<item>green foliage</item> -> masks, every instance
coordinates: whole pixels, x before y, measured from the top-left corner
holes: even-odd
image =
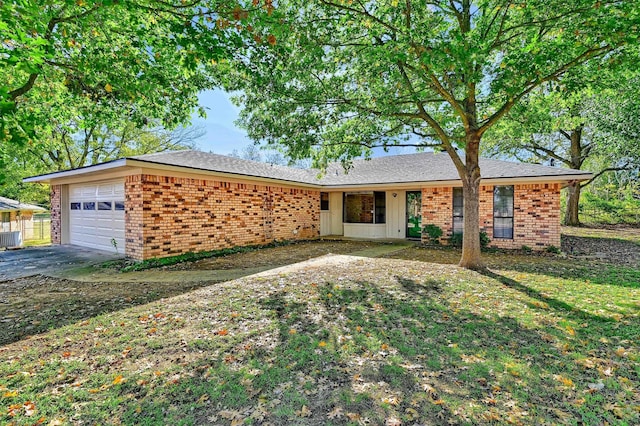
[[[447,151],[466,187],[480,185],[480,170],[476,164],[483,135],[526,95],[547,81],[556,79],[572,68],[580,67],[592,59],[602,57],[615,58],[621,45],[638,42],[638,32],[632,29],[639,22],[640,10],[630,2],[617,2],[595,7],[589,2],[556,0],[528,2],[506,7],[502,0],[429,3],[422,1],[357,3],[282,0],[264,18],[249,16],[256,32],[273,36],[271,45],[248,41],[245,53],[217,70],[227,89],[243,91],[236,99],[243,107],[240,122],[252,139],[281,147],[291,159],[313,158],[314,166],[325,167],[332,159],[348,163],[353,157],[370,156],[374,147],[413,146],[420,150],[431,147]],[[466,252],[465,267],[481,266],[479,255],[474,247]],[[466,202],[465,218],[478,217],[477,202]],[[471,233],[479,230],[477,220],[464,224]],[[466,197],[477,197],[477,191],[465,191]],[[457,153],[457,148],[464,150],[464,156]]]
[[[64,135],[72,138],[95,129],[122,128],[123,122],[137,128],[160,125],[169,129],[188,122],[198,103],[197,95],[202,90],[214,86],[209,74],[216,61],[229,55],[229,49],[239,43],[240,38],[236,29],[215,27],[211,23],[219,17],[219,10],[234,10],[235,1],[200,1],[187,4],[161,1],[113,1],[95,2],[56,0],[51,2],[14,1],[0,3],[0,108],[0,144],[17,146],[34,151],[39,155],[51,150],[50,143]],[[12,161],[3,148],[0,152],[0,179],[4,167],[11,166]]]
[[[548,253],[555,254],[560,254],[561,252],[561,250],[557,247],[553,245],[552,245],[545,247],[545,251]]]
[[[443,230],[441,228],[434,224],[426,224],[423,229],[423,233],[427,234],[428,237],[431,244],[435,244],[436,245],[440,243],[440,238],[443,234]]]
[[[636,224],[640,223],[640,199],[636,199],[632,197],[616,198],[603,198],[591,192],[582,192],[580,209],[583,223],[595,224],[599,223],[608,224],[620,224],[624,223],[631,224]]]
[[[534,250],[532,248],[526,245],[522,245],[521,250],[522,251],[526,253],[530,253]]]
[[[454,247],[460,248],[463,244],[463,233],[453,233],[449,238],[449,244]],[[489,245],[491,241],[488,235],[485,231],[480,231],[479,235],[480,241],[480,245],[482,249],[486,249]]]

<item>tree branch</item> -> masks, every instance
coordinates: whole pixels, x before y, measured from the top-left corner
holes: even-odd
[[[628,162],[624,166],[618,167],[612,167],[606,168],[602,170],[593,176],[592,178],[585,182],[580,184],[580,187],[583,188],[590,184],[597,178],[607,172],[613,171],[617,171],[630,170],[631,168]]]

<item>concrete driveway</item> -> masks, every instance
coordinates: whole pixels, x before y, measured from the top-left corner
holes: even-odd
[[[121,258],[123,255],[82,247],[66,245],[55,245],[57,246],[35,247],[0,252],[0,281],[8,280],[38,274],[55,274],[80,267],[87,266]]]

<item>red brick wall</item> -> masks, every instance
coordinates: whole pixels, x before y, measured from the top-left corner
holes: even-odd
[[[125,213],[126,231],[126,255],[137,260],[155,257],[166,257],[184,253],[266,243],[276,240],[288,240],[318,237],[319,233],[320,192],[302,189],[186,178],[149,175],[127,176],[125,183],[126,205]]]
[[[524,245],[540,250],[552,245],[560,248],[560,183],[543,183],[541,184],[524,184],[514,185],[514,239],[493,239],[493,185],[482,185],[480,197],[480,228],[486,232],[491,240],[490,246],[512,249],[519,249]],[[435,224],[444,230],[443,243],[452,234],[452,188],[442,187],[422,189],[422,225]],[[423,241],[427,242],[427,237],[423,235]]]
[[[51,185],[50,190],[51,218],[51,225],[50,229],[51,235],[51,240],[52,244],[61,244],[61,189],[62,189],[61,185]]]

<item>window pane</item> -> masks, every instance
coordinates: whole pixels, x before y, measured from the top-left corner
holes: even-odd
[[[124,201],[115,201],[114,204],[114,210],[125,210],[125,205]]]
[[[385,192],[374,192],[375,202],[375,223],[381,224],[385,223],[386,209],[386,196]]]
[[[83,210],[95,210],[96,204],[95,202],[83,202]]]
[[[496,186],[494,189],[494,216],[499,217],[513,217],[513,186]]]
[[[70,209],[73,210],[80,210],[81,208],[81,203],[77,202],[72,202],[74,203],[70,203]]]
[[[111,210],[112,208],[112,202],[110,201],[100,201],[102,202],[98,202],[98,210]]]
[[[513,237],[514,196],[514,190],[513,186],[496,186],[494,189],[494,229],[493,238],[499,238],[512,239]]]
[[[461,217],[454,217],[453,220],[453,233],[455,234],[459,234],[463,233],[464,227],[464,219]]]
[[[345,193],[344,204],[344,222],[349,223],[373,223],[374,215],[374,197],[373,193]]]
[[[453,188],[453,227],[452,232],[455,234],[461,234],[464,228],[463,226],[464,218],[464,203],[463,192],[462,188]]]
[[[513,239],[513,218],[494,218],[494,238],[498,238]]]
[[[325,210],[323,211],[329,210],[329,193],[325,192],[321,192],[320,195],[320,206],[321,210]]]

